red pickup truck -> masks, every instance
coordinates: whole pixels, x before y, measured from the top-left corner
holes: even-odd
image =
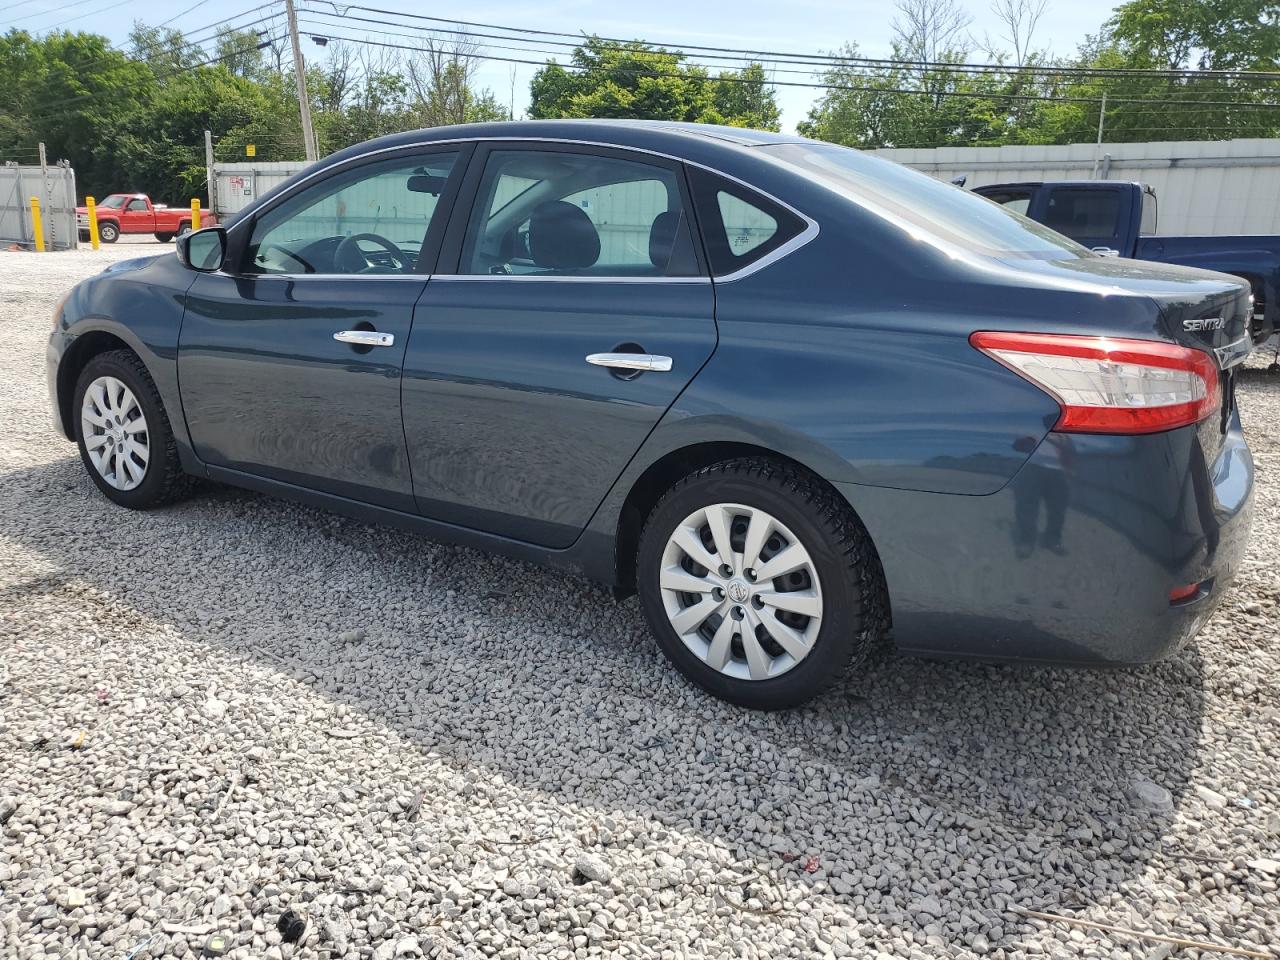
[[[191,231],[191,212],[189,207],[171,207],[153,203],[147,195],[139,193],[119,193],[110,195],[97,202],[97,217],[100,240],[106,243],[114,243],[121,234],[134,234],[151,233],[161,242],[168,242],[176,236]],[[87,207],[81,205],[77,210],[77,223],[81,240],[89,240],[89,224]],[[215,225],[217,221],[212,212],[201,210],[201,227]]]

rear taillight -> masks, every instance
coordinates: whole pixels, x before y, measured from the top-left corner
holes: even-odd
[[[1199,422],[1216,413],[1222,401],[1218,368],[1206,352],[1163,342],[1090,336],[1000,332],[976,332],[970,336],[971,344],[1051,395],[1061,405],[1061,416],[1053,429],[1062,432],[1125,434],[1155,433]]]

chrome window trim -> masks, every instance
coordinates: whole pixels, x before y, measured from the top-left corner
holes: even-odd
[[[559,277],[537,278],[548,280],[585,280],[597,282],[678,282],[701,281],[720,283],[734,282],[756,273],[801,248],[817,237],[821,229],[815,220],[785,201],[755,185],[711,166],[657,150],[621,144],[571,138],[519,136],[508,136],[463,137],[423,141],[382,148],[350,158],[303,175],[290,189],[277,197],[262,211],[255,210],[251,216],[237,223],[233,229],[243,229],[259,215],[292,197],[315,177],[332,173],[383,154],[410,151],[427,147],[474,143],[548,143],[609,149],[652,156],[702,169],[739,185],[779,205],[805,222],[805,230],[760,259],[723,276],[690,277]],[[272,276],[296,279],[314,278],[407,279],[390,275],[308,274],[243,274],[241,278]],[[415,278],[438,280],[477,279],[534,279],[512,275],[464,274],[414,274]]]
[[[608,283],[617,283],[710,284],[713,278],[706,276],[635,276],[587,275],[518,275],[496,274],[434,274],[429,277],[433,281],[502,281],[547,282]]]
[[[351,274],[331,273],[248,273],[236,275],[217,271],[221,275],[243,280],[276,279],[294,281],[304,279],[318,279],[351,281],[360,280],[366,281],[371,280],[412,281],[424,283],[432,277],[428,274],[367,274],[357,273]]]

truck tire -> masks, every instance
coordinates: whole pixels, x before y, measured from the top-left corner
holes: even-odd
[[[180,237],[192,231],[192,229],[190,221],[183,221],[179,224],[176,236]]]
[[[163,243],[167,243],[172,241],[174,237],[174,233],[155,233],[154,235],[157,241]]]
[[[112,222],[108,221],[99,223],[99,236],[101,241],[105,243],[114,243],[118,240],[120,233],[118,226]]]

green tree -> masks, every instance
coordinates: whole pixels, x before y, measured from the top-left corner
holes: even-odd
[[[538,71],[531,81],[531,118],[605,118],[652,119],[727,124],[778,130],[780,114],[762,67],[754,63],[739,71],[723,73],[713,79],[703,67],[687,64],[684,53],[662,49],[640,42],[617,44],[592,36],[573,50],[568,68],[552,61]]]
[[[104,37],[83,33],[56,32],[37,39],[22,31],[10,31],[0,42],[0,77],[6,78],[0,93],[0,157],[7,151],[28,150],[45,141],[50,159],[72,159],[81,189],[89,192],[113,185],[124,175],[114,143],[121,130],[129,128],[141,105],[149,104],[156,91],[155,76],[149,67],[112,48]]]
[[[1134,63],[1176,70],[1191,67],[1220,70],[1276,70],[1280,54],[1280,5],[1273,0],[1130,0],[1118,7],[1107,25],[1116,45]]]

